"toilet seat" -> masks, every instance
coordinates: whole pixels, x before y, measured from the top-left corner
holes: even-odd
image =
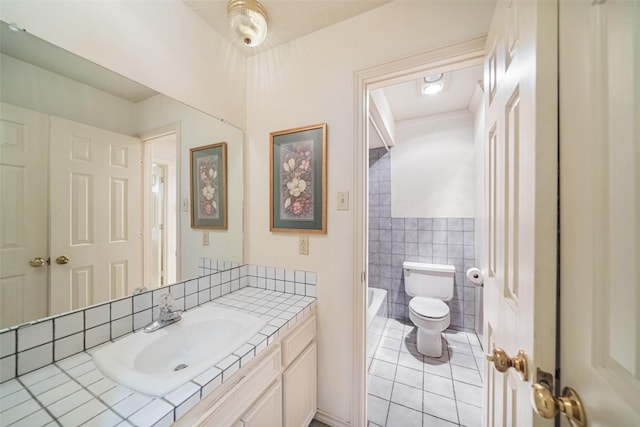
[[[409,303],[409,309],[413,314],[426,320],[440,320],[449,316],[449,308],[446,303],[441,300],[427,297],[413,297]]]

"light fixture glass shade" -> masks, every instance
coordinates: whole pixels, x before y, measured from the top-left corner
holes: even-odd
[[[266,37],[267,33],[267,16],[266,11],[262,5],[256,0],[230,0],[227,5],[228,16],[231,28],[244,44],[248,46],[253,47],[260,45]]]
[[[430,84],[423,86],[422,90],[423,94],[428,95],[433,95],[439,93],[444,87],[445,86],[441,83],[433,83],[435,84]]]

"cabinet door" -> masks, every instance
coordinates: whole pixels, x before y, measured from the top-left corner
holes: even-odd
[[[278,381],[255,403],[251,410],[244,415],[241,419],[242,422],[241,427],[282,427],[282,383]]]
[[[307,348],[288,368],[283,374],[283,403],[284,427],[306,427],[311,421],[316,412],[317,406],[317,347],[314,341]]]

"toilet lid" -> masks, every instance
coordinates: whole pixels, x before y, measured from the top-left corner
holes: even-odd
[[[442,300],[425,297],[415,297],[410,300],[409,305],[410,308],[414,313],[427,318],[443,318],[449,314],[449,307]]]

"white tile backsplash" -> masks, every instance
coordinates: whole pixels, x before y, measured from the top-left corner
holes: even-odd
[[[148,324],[152,322],[152,309],[149,309],[144,311],[137,313],[134,314],[134,330],[138,330],[142,328]]]
[[[27,350],[19,353],[17,374],[22,375],[50,364],[53,362],[53,343],[49,343],[44,345]]]
[[[141,294],[133,296],[133,308],[134,314],[141,311],[146,310],[152,307],[152,293],[148,292]]]
[[[88,329],[85,332],[85,348],[88,349],[93,347],[104,343],[110,340],[110,324],[105,324],[94,328]]]
[[[55,318],[54,321],[54,335],[56,339],[62,338],[70,335],[75,333],[83,331],[84,327],[84,313],[81,311],[79,311],[74,313]]]
[[[110,308],[108,304],[104,305],[98,306],[85,310],[85,328],[89,329],[95,326],[107,323],[110,321]]]
[[[53,321],[51,320],[46,321],[30,325],[26,325],[19,327],[17,331],[18,335],[18,351],[22,351],[31,348],[53,341]]]
[[[11,379],[15,377],[16,373],[16,355],[11,355],[0,359],[0,382],[4,382]]]
[[[54,360],[58,361],[65,358],[83,351],[84,349],[84,332],[79,332],[77,333],[55,341],[54,350]]]
[[[132,301],[129,297],[125,299],[121,300],[111,303],[111,319],[115,320],[132,314],[133,307],[132,306]]]
[[[7,356],[16,352],[16,330],[12,330],[0,335],[0,358]]]

